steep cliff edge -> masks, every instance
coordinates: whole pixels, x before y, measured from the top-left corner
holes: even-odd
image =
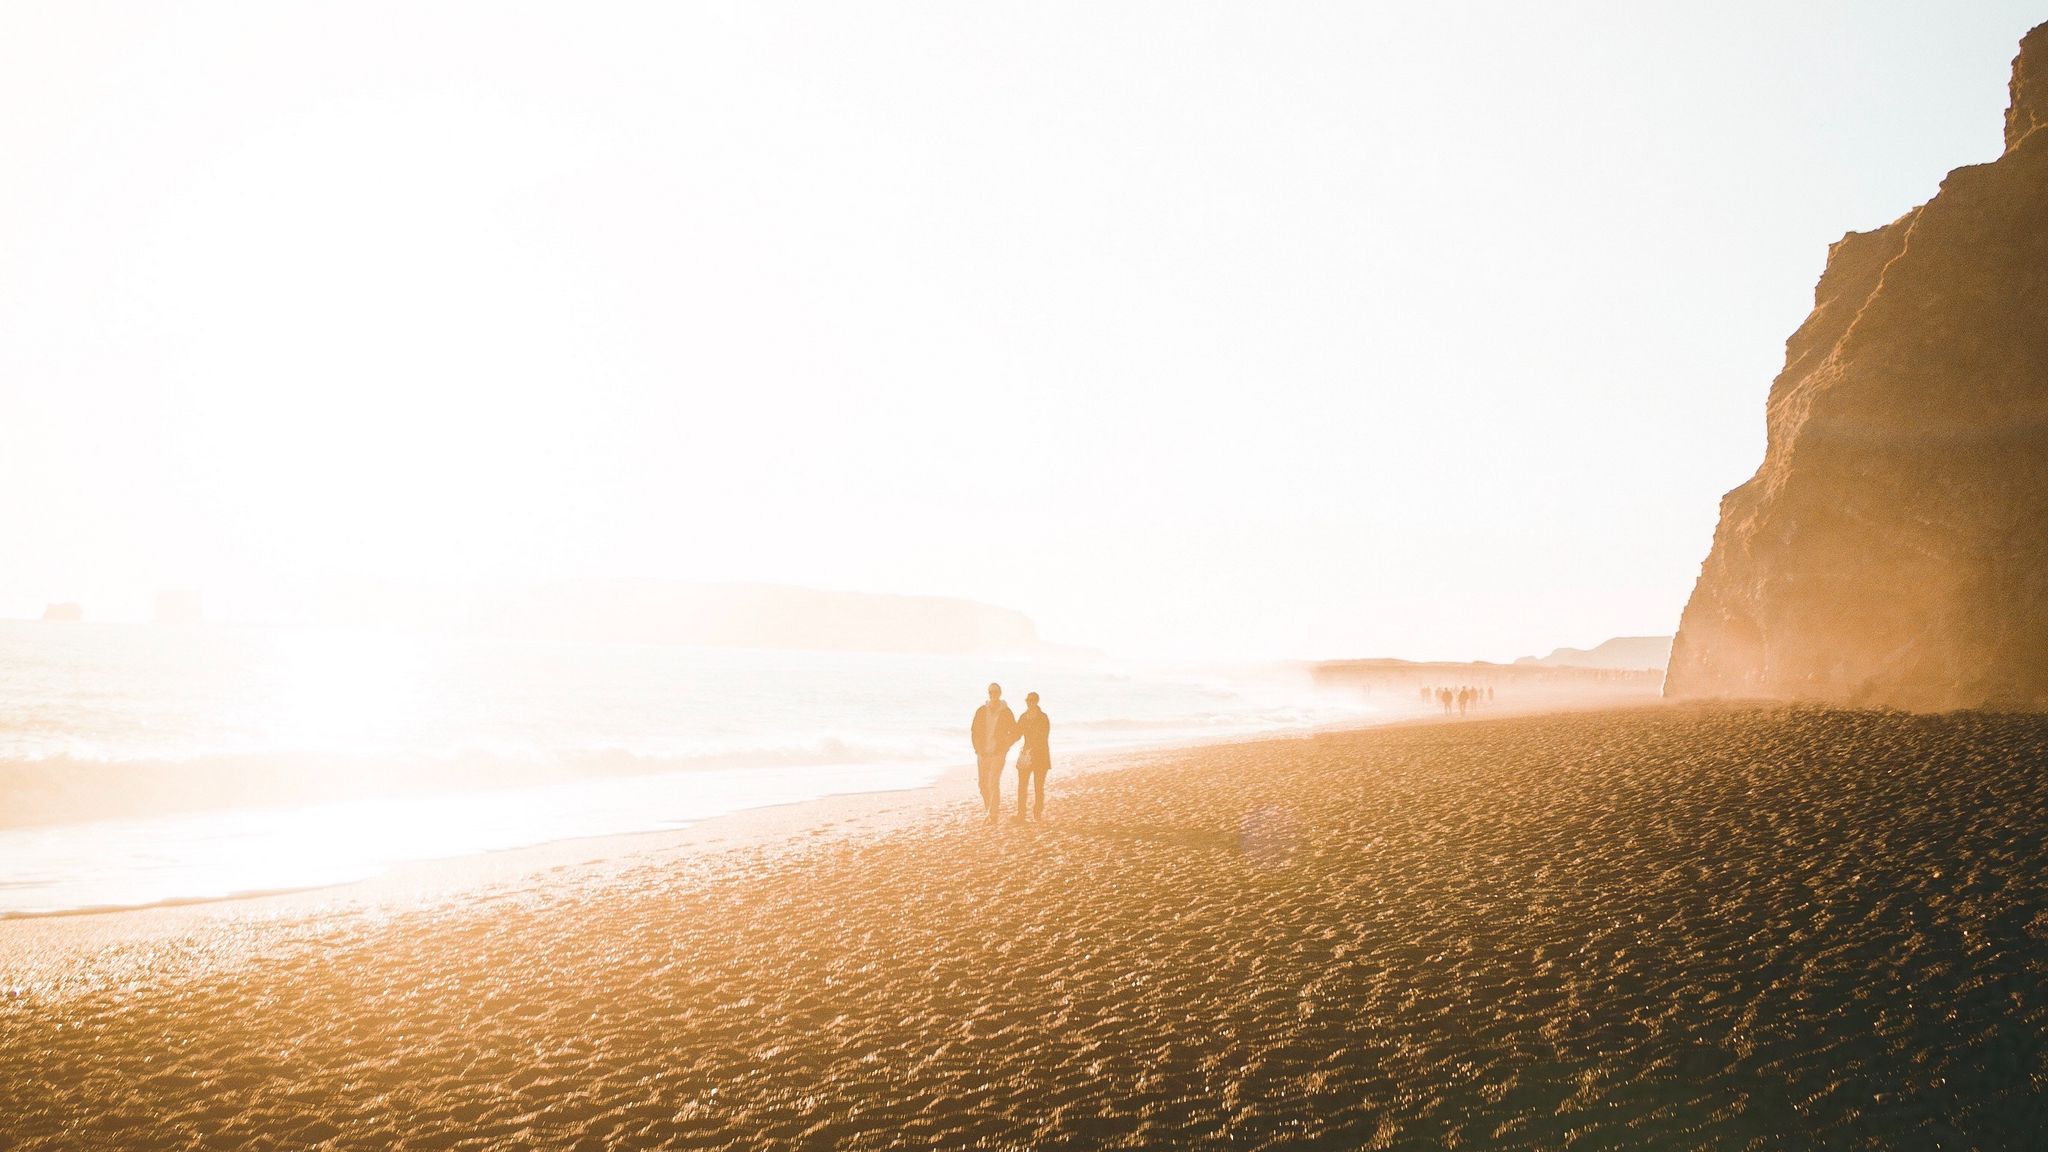
[[[1876,232],[1849,234],[1831,248],[1812,314],[1788,342],[1786,366],[1769,391],[1766,458],[1753,478],[1724,497],[1712,549],[1680,622],[1667,680],[1668,695],[1802,698],[1923,710],[1986,706],[2048,709],[2048,129],[2048,23],[2026,35],[2014,67],[2005,152],[1997,161],[1952,171],[1932,200]]]
[[[2020,53],[2014,62],[2014,72],[2010,86],[2011,102],[2006,116],[2005,143],[2008,152],[2035,129],[2048,123],[2048,74],[2048,28],[2048,22],[2030,31],[2022,40]]]

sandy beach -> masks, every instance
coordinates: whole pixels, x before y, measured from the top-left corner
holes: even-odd
[[[48,924],[0,924],[0,1148],[1642,1147],[2023,1147],[2048,1125],[2047,718],[1962,713],[1938,717],[1780,707],[1698,706],[1416,725],[1130,756],[1120,769],[1054,779],[1047,825],[985,827],[965,796],[855,825],[860,834],[757,838],[720,851],[648,851],[424,906],[362,904],[160,919],[55,945]]]

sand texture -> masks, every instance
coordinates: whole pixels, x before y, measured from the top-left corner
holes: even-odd
[[[2028,1148],[2048,1129],[2048,718],[1677,706],[1608,713],[1419,726],[1177,752],[1054,786],[1048,826],[987,828],[959,809],[900,832],[590,875],[574,870],[486,902],[393,914],[218,922],[183,939],[114,946],[55,965],[17,954],[0,973],[0,1148],[627,1148],[1136,1147],[1523,1148]]]

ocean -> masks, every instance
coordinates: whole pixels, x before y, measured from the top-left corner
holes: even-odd
[[[736,811],[841,794],[919,788],[970,762],[967,722],[993,679],[1020,710],[1025,691],[1038,691],[1053,722],[1055,759],[1087,751],[1310,729],[1369,717],[1363,696],[1320,692],[1288,668],[1192,668],[1133,664],[1053,665],[947,656],[550,643],[313,629],[0,621],[0,918],[153,905],[320,887],[373,877],[399,864],[532,846],[567,839],[679,828]]]

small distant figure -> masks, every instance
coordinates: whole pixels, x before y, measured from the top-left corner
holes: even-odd
[[[1001,685],[992,682],[988,687],[988,700],[975,712],[970,729],[971,740],[976,756],[980,791],[985,804],[988,820],[993,823],[999,819],[1001,777],[1010,747],[1017,741],[1017,727],[1014,713],[1003,699]]]
[[[1030,691],[1025,698],[1027,708],[1017,721],[1017,729],[1022,743],[1016,764],[1018,776],[1018,820],[1026,819],[1026,793],[1035,789],[1035,801],[1032,808],[1031,818],[1043,821],[1045,781],[1050,767],[1049,737],[1050,724],[1048,715],[1040,709],[1038,693]]]
[[[1470,689],[1461,685],[1457,690],[1455,698],[1457,713],[1461,718],[1465,716],[1470,704]]]
[[[1485,699],[1488,704],[1492,703],[1494,699],[1494,687],[1490,685],[1485,688]]]
[[[1437,696],[1444,715],[1449,716],[1453,712],[1454,694],[1448,686],[1438,688]]]

